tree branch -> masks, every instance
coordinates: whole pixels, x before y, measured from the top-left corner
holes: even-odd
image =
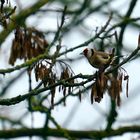
[[[0,99],[0,105],[13,105],[25,100],[26,99],[32,96],[38,95],[40,93],[48,90],[55,87],[60,85],[64,85],[68,87],[69,86],[78,86],[86,84],[86,83],[91,81],[93,80],[95,76],[93,75],[85,75],[79,74],[77,75],[76,75],[70,78],[63,80],[61,80],[54,84],[40,89],[36,89],[36,88],[28,93],[24,94],[25,95],[20,95],[12,98],[6,99]],[[115,66],[111,69],[106,72],[105,74],[108,74],[112,72],[120,67],[124,64],[126,63],[136,55],[140,49],[139,45],[130,55],[119,64]],[[78,83],[76,83],[72,85],[68,83],[67,82],[67,81],[72,79],[76,79],[77,78],[84,78],[88,80]],[[12,70],[14,71],[13,68]],[[1,74],[1,69],[0,72]]]
[[[3,30],[0,34],[0,45],[1,45],[7,36],[14,30],[17,25],[20,26],[18,25],[22,25],[24,24],[27,17],[33,14],[38,11],[39,7],[40,8],[50,0],[42,0],[37,2],[34,4],[34,5],[29,8],[30,7],[28,7],[20,12],[17,16],[12,17],[12,22],[7,25],[8,29]],[[15,22],[16,20],[16,24]]]
[[[17,104],[31,97],[39,94],[43,92],[51,89],[56,87],[60,85],[63,85],[67,87],[71,86],[75,87],[73,86],[78,86],[83,85],[88,82],[94,79],[90,76],[90,77],[85,75],[85,76],[81,74],[77,74],[79,75],[76,75],[70,78],[68,78],[64,80],[60,80],[57,82],[53,84],[46,87],[40,89],[36,89],[36,88],[29,92],[23,95],[19,95],[15,97],[11,98],[4,99],[0,99],[0,105],[4,105],[8,106]],[[73,77],[73,79],[80,78],[86,78],[87,80],[82,82],[73,84],[69,84],[67,81],[72,79]]]
[[[28,128],[16,129],[6,130],[0,131],[0,138],[10,138],[25,137],[34,136],[45,137],[49,136],[56,137],[65,137],[65,132],[67,132],[69,136],[76,138],[84,139],[85,138],[91,139],[96,138],[102,138],[118,136],[122,135],[129,132],[130,133],[136,133],[136,132],[140,133],[140,126],[127,126],[125,127],[121,127],[117,129],[112,129],[108,131],[102,130],[85,131],[81,131],[62,129],[65,131],[58,130],[60,129],[44,128]]]

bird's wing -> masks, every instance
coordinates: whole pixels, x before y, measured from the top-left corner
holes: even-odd
[[[101,62],[103,64],[107,64],[109,62],[110,56],[109,55],[105,55],[99,54],[95,57],[97,57],[97,61],[98,59],[100,63]]]
[[[104,55],[106,56],[101,55],[101,56],[103,59],[107,59],[108,60],[110,58],[109,55]]]

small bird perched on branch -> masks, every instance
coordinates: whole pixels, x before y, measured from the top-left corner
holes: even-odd
[[[104,70],[111,64],[112,64],[114,56],[115,49],[113,48],[111,53],[101,52],[103,51],[98,51],[94,49],[90,48],[86,48],[86,50],[85,48],[81,54],[83,54],[87,59],[92,66],[96,68]]]

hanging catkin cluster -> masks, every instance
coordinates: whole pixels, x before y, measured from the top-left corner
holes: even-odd
[[[66,105],[65,99],[66,95],[71,93],[73,90],[72,86],[74,85],[73,73],[71,71],[66,65],[66,67],[62,67],[62,71],[59,77],[56,74],[54,70],[53,72],[54,67],[51,62],[49,62],[45,60],[39,62],[35,65],[34,69],[35,73],[36,81],[41,80],[43,83],[44,87],[48,87],[50,86],[51,99],[51,103],[52,107],[54,104],[54,100],[57,86],[54,85],[60,82],[58,81],[65,81],[65,82],[60,84],[59,86],[58,84],[59,92],[61,92],[63,94],[64,98],[64,105]]]
[[[25,61],[37,56],[45,52],[46,47],[47,49],[48,44],[46,40],[45,39],[44,35],[40,32],[33,28],[21,29],[23,28],[17,28],[15,31],[15,38],[14,38],[12,43],[11,52],[9,60],[9,64],[14,65],[14,64],[17,59],[24,59]]]
[[[91,93],[91,103],[96,102],[100,102],[103,97],[103,95],[105,92],[109,92],[108,93],[112,99],[113,100],[115,100],[117,105],[120,106],[121,99],[120,94],[122,91],[122,82],[125,81],[126,81],[126,95],[128,98],[128,90],[129,76],[127,75],[128,74],[121,71],[118,71],[117,76],[115,74],[115,77],[112,73],[108,75],[105,75],[104,72],[100,73],[100,75],[97,71],[96,74],[95,81],[92,86]]]

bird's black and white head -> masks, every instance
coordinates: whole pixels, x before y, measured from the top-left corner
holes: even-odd
[[[84,49],[82,54],[86,57],[88,58],[94,55],[94,49],[89,48],[85,48],[87,49]]]

